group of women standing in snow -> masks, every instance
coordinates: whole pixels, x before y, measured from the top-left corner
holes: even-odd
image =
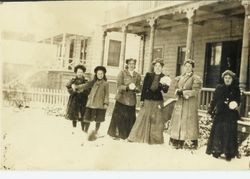
[[[164,127],[164,117],[162,114],[162,108],[164,100],[163,93],[167,93],[171,83],[170,77],[163,74],[163,68],[164,64],[162,59],[156,59],[152,62],[153,72],[146,73],[141,89],[141,75],[135,71],[136,60],[131,58],[126,60],[126,68],[120,72],[117,78],[117,92],[115,105],[108,130],[108,134],[115,139],[126,139],[130,142],[135,142],[153,144],[160,144],[164,143],[163,133]],[[222,74],[223,83],[216,88],[214,97],[211,103],[208,113],[214,118],[206,153],[212,155],[217,158],[221,156],[221,154],[225,154],[227,160],[230,160],[237,155],[237,121],[239,117],[237,109],[240,103],[240,93],[235,74],[232,71],[228,70]],[[198,94],[203,82],[200,77],[194,73],[195,62],[189,59],[184,62],[184,73],[174,79],[176,103],[172,114],[168,131],[170,137],[169,144],[176,149],[185,148],[196,149],[198,145],[199,132],[198,109]],[[105,115],[109,102],[109,90],[107,80],[105,75],[106,71],[105,67],[99,66],[94,69],[95,76],[92,81],[86,82],[83,75],[86,69],[81,66],[76,66],[75,70],[76,76],[67,85],[70,96],[67,111],[67,117],[72,120],[74,128],[76,125],[77,121],[81,121],[83,131],[88,132],[90,122],[96,121],[96,132],[98,131],[101,122],[105,121]],[[140,110],[136,118],[136,93],[141,92],[141,99]]]

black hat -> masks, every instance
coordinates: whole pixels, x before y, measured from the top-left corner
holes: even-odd
[[[130,61],[134,61],[134,63],[136,63],[136,59],[130,58],[128,60],[127,58],[125,62],[127,65]]]
[[[164,65],[163,59],[159,58],[157,58],[153,60],[152,64],[153,66],[157,63],[160,63],[161,66],[165,66]]]
[[[98,66],[94,69],[94,73],[98,73],[96,72],[100,70],[103,71],[105,74],[106,72],[106,68],[103,66]]]
[[[74,67],[74,72],[76,73],[78,69],[82,69],[83,72],[86,72],[86,67],[82,65],[78,65]]]

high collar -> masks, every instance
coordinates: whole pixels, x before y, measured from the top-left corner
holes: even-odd
[[[130,72],[127,68],[126,72],[128,72],[126,73],[133,77],[135,73],[135,70],[131,71]]]

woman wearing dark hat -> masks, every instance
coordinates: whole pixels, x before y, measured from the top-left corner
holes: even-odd
[[[162,73],[162,69],[164,64],[161,59],[157,59],[153,61],[153,65],[154,73],[147,73],[144,79],[141,96],[141,109],[139,113],[135,123],[129,136],[128,141],[133,142],[137,142],[153,144],[162,144],[164,141],[163,137],[164,123],[162,116],[162,112],[159,106],[163,105],[163,97],[162,92],[167,93],[171,82],[171,79]]]
[[[208,142],[207,147],[206,154],[212,154],[216,158],[220,157],[221,154],[225,154],[226,160],[229,161],[233,158],[238,154],[237,135],[237,122],[240,118],[239,114],[237,110],[240,104],[240,91],[236,77],[236,76],[231,70],[226,70],[222,75],[223,83],[217,86],[212,100],[208,112],[213,117],[213,123]]]
[[[118,76],[117,79],[117,87],[118,91],[116,97],[116,101],[111,120],[110,125],[108,130],[108,134],[113,137],[117,139],[117,138],[126,139],[129,135],[130,132],[134,124],[136,117],[136,93],[140,91],[140,87],[141,77],[136,71],[135,73],[135,68],[136,60],[134,59],[126,59],[127,69],[121,71]]]
[[[169,143],[176,149],[185,147],[191,149],[196,149],[198,145],[199,130],[198,115],[198,94],[201,87],[202,81],[200,77],[194,74],[193,70],[195,64],[193,60],[189,59],[184,62],[184,72],[182,75],[175,78],[176,85],[175,86],[176,89],[175,94],[177,96],[177,100],[173,111],[169,127],[170,139]]]
[[[94,121],[96,122],[96,126],[95,133],[97,133],[100,127],[100,123],[105,121],[105,115],[109,102],[109,85],[107,81],[106,75],[106,68],[102,66],[97,66],[94,70],[95,75],[90,93],[88,97],[88,100],[84,117],[84,122],[86,122],[86,123],[84,131],[87,132],[90,124],[90,122]]]
[[[70,120],[72,120],[73,127],[76,127],[77,125],[77,121],[80,121],[82,126],[82,129],[84,129],[85,122],[84,124],[83,119],[83,118],[87,101],[88,92],[86,89],[85,91],[83,90],[77,89],[77,86],[81,85],[86,83],[87,81],[84,76],[86,69],[83,65],[76,65],[74,69],[76,76],[69,81],[66,86],[67,89],[70,95],[69,98],[66,111],[66,118]]]

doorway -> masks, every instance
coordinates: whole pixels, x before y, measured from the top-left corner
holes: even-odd
[[[205,62],[204,79],[204,86],[207,87],[211,88],[215,88],[217,84],[222,82],[221,75],[225,70],[230,70],[234,72],[239,77],[240,68],[241,52],[242,41],[240,40],[237,40],[233,41],[229,41],[219,42],[207,43],[206,46]]]

